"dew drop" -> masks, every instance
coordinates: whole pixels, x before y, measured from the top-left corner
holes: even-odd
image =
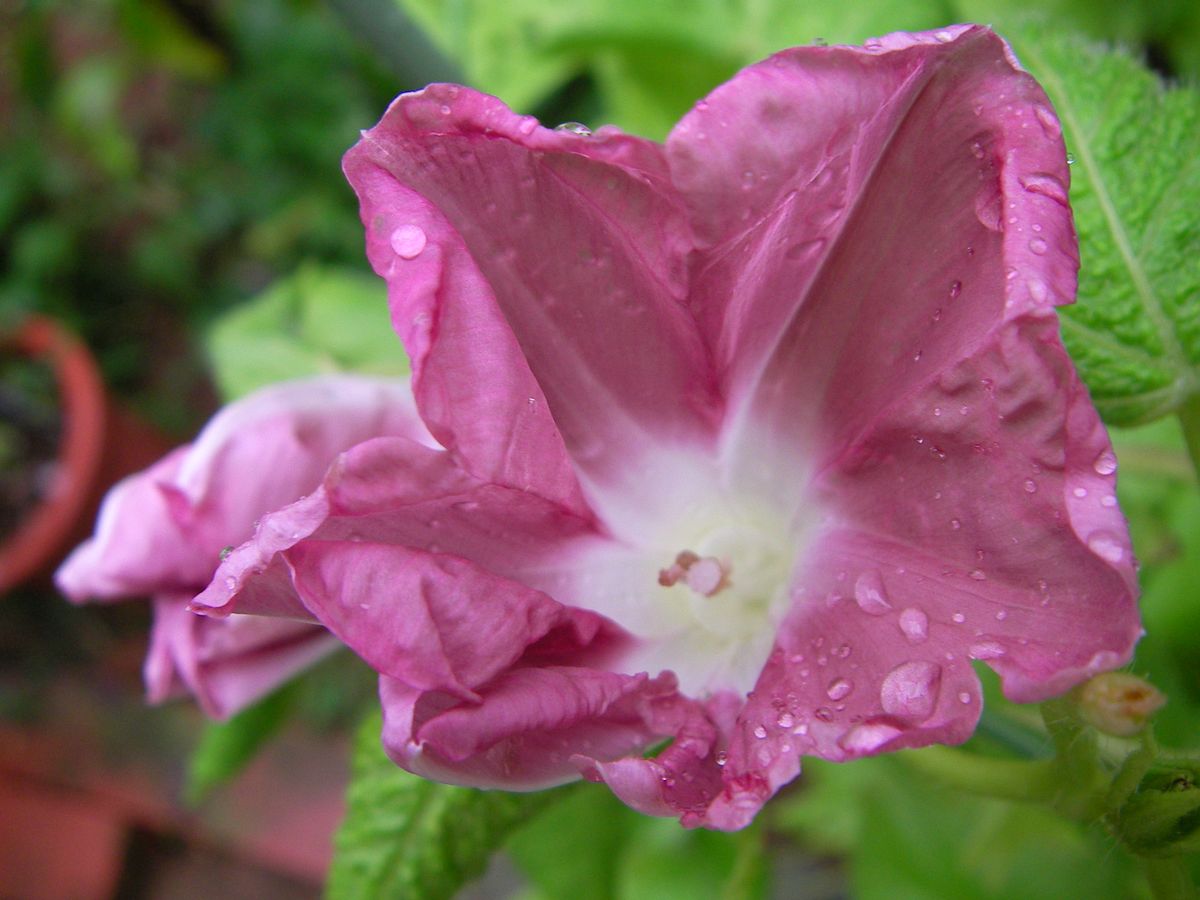
[[[760,724],[755,727],[753,731],[754,736],[759,739],[765,739],[767,736],[767,732],[764,726]]]
[[[560,124],[555,127],[554,131],[572,134],[580,136],[588,136],[592,135],[592,130],[587,126],[581,123],[573,121],[569,121]]]
[[[795,725],[795,718],[791,713],[783,712],[778,715],[777,723],[780,728],[789,729]]]
[[[1025,479],[1023,486],[1025,492],[1031,494],[1036,493],[1037,489],[1037,485],[1035,481],[1031,479]]]
[[[800,261],[809,259],[818,253],[825,243],[825,239],[816,239],[795,243],[788,247],[784,254],[786,259],[794,261]]]
[[[842,699],[849,695],[853,689],[852,683],[842,678],[837,678],[829,683],[826,692],[828,697],[832,700],[837,701]]]
[[[926,640],[928,636],[928,616],[922,610],[910,607],[903,610],[899,617],[899,627],[911,644],[920,643]]]
[[[972,698],[969,692],[964,691],[959,693],[958,698],[960,702],[965,705],[970,703]]]
[[[880,688],[880,698],[883,710],[890,715],[915,718],[924,721],[934,712],[939,692],[942,672],[940,665],[926,661],[909,661],[896,666],[885,677]]]
[[[394,230],[389,239],[390,246],[397,255],[404,259],[412,259],[419,255],[427,244],[427,234],[418,226],[409,224],[401,226]]]
[[[953,39],[953,33],[946,31],[939,31],[934,34],[936,40],[941,43],[950,43]]]
[[[1037,303],[1045,303],[1048,298],[1048,290],[1044,282],[1037,278],[1032,277],[1028,279],[1028,287],[1031,298]]]
[[[1108,508],[1116,507],[1118,501],[1115,495],[1109,494],[1102,497],[1100,501],[1101,505]]]
[[[970,571],[968,574],[971,579],[978,581],[986,580],[986,574],[980,569],[977,568]]]
[[[880,574],[874,570],[870,570],[861,574],[856,581],[854,591],[856,603],[866,613],[877,616],[887,613],[891,608]]]
[[[1038,255],[1044,255],[1048,248],[1048,245],[1046,241],[1039,237],[1031,239],[1028,245],[1031,252]]]
[[[830,708],[822,706],[817,708],[814,712],[814,716],[818,719],[824,722],[830,722],[833,718],[833,712]]]
[[[1125,550],[1120,540],[1114,535],[1106,531],[1097,531],[1088,537],[1087,546],[1096,554],[1107,561],[1114,564],[1122,562],[1125,557]]]
[[[1008,616],[1008,611],[1001,609],[996,612],[994,618],[998,621],[1005,621]]]
[[[1022,176],[1019,183],[1029,192],[1047,197],[1064,206],[1068,206],[1068,193],[1066,188],[1056,176],[1044,173],[1036,173]]]
[[[957,624],[963,624],[965,621],[965,615],[960,612],[955,612],[951,617],[953,622]]]
[[[1086,488],[1082,487],[1075,487],[1072,492],[1075,497],[1081,499],[1086,498],[1088,492]]]
[[[850,753],[861,754],[867,754],[877,751],[890,741],[902,733],[901,729],[889,723],[880,721],[876,722],[867,721],[856,725],[850,729],[840,738],[838,742],[842,749]]]
[[[1073,166],[1076,161],[1074,155],[1068,152],[1066,156],[1066,161],[1069,166]]]
[[[954,299],[960,296],[962,291],[962,281],[957,279],[952,281],[949,288],[949,298]]]
[[[526,116],[522,118],[518,127],[519,132],[524,135],[529,135],[536,129],[538,122],[533,116]]]
[[[727,763],[728,759],[728,755],[726,751],[718,751],[715,757],[715,762],[718,767],[724,767]]]
[[[977,660],[987,660],[999,658],[1005,654],[1005,648],[997,642],[993,641],[983,641],[970,645],[968,653],[971,658]]]
[[[1052,110],[1041,104],[1037,104],[1034,108],[1035,115],[1041,125],[1050,138],[1058,138],[1062,132],[1062,126]]]
[[[1107,450],[1099,455],[1093,465],[1094,470],[1099,474],[1105,476],[1113,474],[1117,470],[1118,464],[1115,456],[1111,451]]]

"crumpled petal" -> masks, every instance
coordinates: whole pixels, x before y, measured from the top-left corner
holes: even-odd
[[[75,550],[55,575],[59,588],[73,600],[154,596],[156,617],[144,673],[149,697],[156,703],[186,687],[210,715],[223,718],[257,699],[339,645],[325,630],[308,623],[239,618],[223,621],[198,618],[186,610],[187,601],[211,579],[223,549],[249,539],[259,516],[295,500],[317,486],[337,452],[376,435],[395,435],[432,445],[434,441],[416,414],[407,380],[336,375],[272,385],[224,408],[191,444],[176,449],[161,461],[115,486],[103,502],[94,536]]]
[[[222,409],[191,444],[177,449],[154,466],[123,481],[104,500],[94,536],[74,551],[55,576],[60,590],[76,601],[150,595],[167,590],[199,589],[209,582],[223,548],[248,539],[259,516],[295,500],[315,487],[338,452],[377,435],[401,435],[433,443],[414,410],[407,380],[334,375],[282,383],[259,391]]]
[[[222,720],[256,701],[342,645],[324,628],[301,622],[250,616],[236,616],[223,620],[201,617],[186,610],[190,593],[160,596],[154,602],[154,621],[144,672],[149,702],[160,703],[185,690],[196,698],[206,715]]]
[[[629,484],[639,455],[667,444],[709,442],[719,407],[705,347],[684,306],[689,229],[669,184],[660,146],[607,129],[590,138],[547,130],[489,97],[456,86],[438,85],[401,97],[346,157],[345,169],[362,202],[369,256],[376,271],[388,280],[393,318],[413,360],[417,401],[435,436],[477,477],[534,491],[582,511],[568,484],[572,471],[600,485]]]

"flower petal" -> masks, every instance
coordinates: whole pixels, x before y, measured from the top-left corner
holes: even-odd
[[[816,491],[833,520],[872,538],[877,546],[861,551],[864,561],[876,552],[884,582],[923,578],[929,583],[912,591],[927,598],[922,604],[931,622],[965,616],[956,652],[967,652],[973,644],[1001,675],[1008,696],[1023,703],[1052,697],[1097,672],[1124,664],[1140,634],[1132,546],[1115,498],[1115,460],[1107,436],[1060,342],[1053,319],[1030,316],[1007,324],[976,354],[897,402],[818,480]],[[908,570],[902,577],[888,574],[888,565]],[[859,577],[851,566],[847,578]]]
[[[456,86],[436,85],[403,97],[345,158],[346,173],[360,196],[372,264],[388,282],[394,321],[414,361],[418,402],[436,437],[481,478],[532,490],[580,509],[567,484],[570,467],[557,448],[556,427],[582,475],[601,484],[621,483],[631,471],[631,457],[659,444],[708,442],[718,406],[706,351],[684,305],[689,228],[669,188],[659,147],[607,129],[589,138],[542,129],[487,96]]]
[[[389,545],[364,542],[305,541],[285,553],[299,598],[326,626],[381,673],[424,691],[437,691],[467,700],[478,700],[475,689],[503,673],[535,645],[585,647],[594,652],[615,650],[623,635],[597,615],[561,605],[543,593],[491,573],[460,558]]]
[[[341,456],[331,467],[323,484],[309,496],[262,519],[252,540],[230,552],[208,587],[192,601],[194,610],[222,616],[232,611],[274,615],[311,617],[296,593],[291,565],[283,554],[306,541],[370,542],[395,546],[403,557],[405,547],[464,558],[501,577],[512,578],[541,589],[556,584],[556,573],[572,564],[574,543],[588,544],[607,540],[595,532],[593,523],[538,495],[483,481],[459,469],[451,455],[404,439],[384,438],[362,443]]]
[[[452,698],[420,691],[392,678],[381,677],[381,697],[385,713],[384,744],[393,760],[409,771],[447,783],[513,790],[535,790],[578,779],[577,753],[604,760],[619,759],[669,735],[656,710],[682,701],[669,674],[652,680],[643,675],[623,675],[584,667],[547,665],[512,669],[480,689],[477,702],[455,702]]]
[[[237,615],[223,620],[200,617],[187,611],[188,594],[165,595],[156,599],[150,647],[144,667],[148,698],[154,704],[166,700],[183,687],[196,697],[207,716],[226,719],[254,702],[342,645],[326,629],[300,622]]]
[[[218,412],[192,444],[178,449],[149,469],[125,480],[111,491],[100,512],[95,536],[75,550],[56,576],[61,589],[73,599],[124,597],[203,587],[210,579],[222,548],[248,539],[259,516],[293,501],[314,488],[338,452],[376,435],[402,435],[432,444],[432,439],[416,415],[407,379],[386,380],[338,375],[282,383],[256,392]]]
[[[1065,190],[1068,177],[1059,129],[1043,92],[1015,63],[1006,45],[986,28],[961,26],[933,33],[894,36],[862,47],[792,49],[744,71],[716,91],[677,127],[668,142],[673,177],[686,196],[701,240],[692,297],[699,319],[715,349],[721,380],[739,422],[789,448],[822,456],[838,452],[883,404],[949,363],[1003,320],[1030,308],[1073,299],[1077,256]]]

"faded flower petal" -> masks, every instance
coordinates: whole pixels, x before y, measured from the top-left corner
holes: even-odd
[[[223,409],[191,444],[179,448],[142,473],[131,476],[113,488],[102,505],[94,536],[75,550],[55,575],[59,588],[73,600],[155,596],[155,623],[145,672],[150,700],[161,701],[182,684],[195,694],[208,713],[224,717],[261,696],[338,645],[325,629],[303,622],[237,617],[227,621],[200,619],[185,611],[186,604],[212,577],[224,549],[249,539],[259,517],[314,490],[337,453],[376,435],[403,435],[413,440],[433,442],[415,412],[408,383],[346,376],[328,376],[277,385],[257,392]]]
[[[342,454],[311,496],[264,516],[255,536],[227,557],[194,609],[310,616],[330,628],[380,671],[387,752],[408,770],[452,782],[528,790],[579,775],[606,782],[632,808],[712,828],[742,828],[811,754],[837,760],[969,737],[981,710],[973,659],[993,667],[1014,700],[1043,699],[1128,660],[1140,631],[1130,541],[1113,495],[1116,458],[1059,339],[1054,306],[1074,299],[1077,252],[1066,195],[1065,149],[1047,98],[992,32],[974,25],[884,38],[864,46],[789,50],[744,71],[695,107],[662,147],[604,128],[591,137],[550,131],[471,90],[443,84],[400,97],[345,161],[360,197],[371,264],[388,282],[392,318],[414,361],[416,403],[434,441],[371,440]],[[665,736],[672,742],[651,759],[642,753]]]

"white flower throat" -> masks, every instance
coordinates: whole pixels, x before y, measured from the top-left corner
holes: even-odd
[[[790,608],[792,573],[811,528],[789,513],[778,495],[732,491],[710,461],[692,459],[654,468],[666,477],[646,486],[634,501],[597,504],[616,541],[597,548],[563,600],[607,615],[641,641],[620,667],[627,672],[673,670],[685,692],[699,697],[720,690],[750,691],[770,652],[777,627]]]

